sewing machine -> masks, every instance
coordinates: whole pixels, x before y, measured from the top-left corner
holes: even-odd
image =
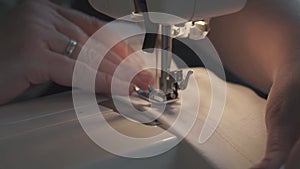
[[[189,38],[195,40],[200,40],[206,37],[209,32],[209,18],[236,12],[243,8],[247,0],[190,0],[188,1],[178,0],[108,0],[88,0],[94,8],[100,12],[114,18],[118,18],[130,15],[133,22],[138,21],[144,22],[146,33],[143,44],[143,50],[147,52],[153,52],[158,42],[157,38],[161,38],[160,49],[162,49],[160,60],[160,66],[156,70],[161,70],[158,76],[158,89],[154,89],[151,85],[148,91],[143,91],[136,86],[135,85],[135,90],[141,97],[153,102],[164,102],[168,103],[176,101],[179,95],[178,91],[186,89],[192,71],[188,71],[186,77],[184,78],[182,70],[170,70],[170,65],[172,61],[172,44],[173,38]],[[160,16],[156,13],[165,13],[170,15],[164,16]],[[151,95],[151,92],[157,93]]]
[[[106,151],[94,143],[87,135],[80,124],[75,112],[71,93],[65,93],[16,104],[0,107],[0,168],[28,168],[32,169],[39,168],[49,169],[56,168],[76,169],[109,168],[139,168],[178,169],[182,168],[195,169],[199,168],[212,169],[244,169],[248,168],[260,160],[264,151],[265,136],[263,110],[264,112],[265,101],[246,88],[238,85],[228,84],[227,89],[228,93],[223,118],[217,130],[209,140],[203,144],[199,144],[198,139],[201,128],[212,105],[211,100],[212,95],[208,73],[205,69],[194,69],[194,71],[202,100],[194,126],[188,136],[179,144],[171,150],[158,156],[142,159],[128,159],[117,156]],[[169,71],[171,56],[172,37],[187,37],[197,40],[204,38],[209,30],[209,23],[207,18],[236,12],[244,6],[246,0],[153,0],[137,1],[129,0],[90,0],[91,4],[100,11],[116,18],[126,15],[131,15],[133,20],[145,21],[146,29],[153,29],[160,34],[146,34],[142,47],[145,51],[150,52],[156,46],[157,38],[161,36],[161,49],[165,49],[170,52],[161,53],[161,71],[158,90],[163,91],[166,98],[163,102],[172,102],[178,100],[178,90],[184,89],[187,84],[189,72],[184,79],[181,70]],[[97,101],[104,117],[114,129],[130,137],[143,138],[154,136],[165,132],[167,137],[142,148],[146,151],[151,151],[155,148],[162,149],[178,139],[178,134],[165,131],[170,125],[167,120],[158,125],[152,126],[132,122],[108,107],[102,107],[106,103],[110,102],[110,98],[103,96],[98,96]],[[164,18],[157,18],[149,13],[148,15],[138,14],[142,12],[164,12],[178,16],[189,21],[183,24],[180,20],[164,20]],[[143,93],[137,89],[138,94],[147,99],[149,92]],[[169,113],[164,118],[171,119],[176,118],[176,114]],[[90,124],[97,132],[102,129],[94,126],[96,124]],[[116,142],[116,146],[120,146],[117,141],[112,139],[111,142]],[[92,120],[95,116],[85,117]],[[223,80],[218,79],[219,84]],[[86,107],[90,106],[88,101]]]

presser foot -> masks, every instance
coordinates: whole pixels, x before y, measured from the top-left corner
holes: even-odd
[[[139,97],[151,103],[160,104],[169,104],[175,102],[179,100],[178,96],[178,92],[177,89],[172,92],[174,93],[170,93],[166,94],[162,91],[158,89],[156,89],[150,85],[149,84],[148,91],[145,91],[141,89],[137,86],[135,84],[134,89],[134,90],[138,95]]]
[[[193,74],[193,71],[188,71],[188,72],[185,79],[183,77],[183,72],[184,71],[181,70],[177,71],[173,71],[168,73],[168,77],[167,75],[166,78],[161,78],[160,82],[160,86],[165,86],[163,87],[159,87],[165,90],[163,90],[157,89],[150,85],[148,87],[148,91],[145,91],[141,89],[137,86],[135,84],[134,89],[134,91],[143,99],[152,103],[163,104],[167,104],[175,102],[179,100],[179,92],[180,90],[184,90],[187,88],[190,76]]]

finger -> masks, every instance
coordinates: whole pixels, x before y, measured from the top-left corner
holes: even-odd
[[[52,5],[57,11],[59,13],[66,18],[80,27],[83,31],[87,33],[88,36],[90,36],[94,33],[99,29],[101,28],[104,23],[94,17],[89,16],[81,12],[75,10],[69,9],[64,8],[53,4]]]
[[[136,57],[137,56],[133,56],[129,58],[123,58],[113,50],[110,50],[105,57],[105,59],[109,60],[115,64],[117,65],[121,64],[121,63],[126,65],[130,65],[135,68],[138,69],[142,69],[143,67],[143,65],[139,62],[132,58]]]
[[[55,7],[59,13],[70,21],[78,26],[89,36],[90,36],[98,30],[105,24],[97,19],[98,18],[91,17],[80,12],[73,10],[63,8],[55,5]],[[120,56],[122,60],[134,52],[134,50],[127,44],[123,41],[121,41],[112,48],[112,52],[113,51],[119,56]],[[142,59],[138,57],[133,58],[138,64],[143,65],[144,63]],[[65,30],[67,29],[62,29]]]
[[[97,19],[98,18],[91,17],[80,12],[73,10],[67,9],[57,6],[55,6],[55,7],[60,14],[78,26],[89,36],[90,36],[98,30],[105,24]],[[112,51],[116,52],[117,55],[124,59],[125,58],[134,52],[134,51],[129,45],[122,41],[120,42],[112,48]],[[140,64],[144,64],[142,59],[138,58],[135,58],[136,62],[137,62]]]
[[[285,162],[290,151],[290,148],[293,143],[292,142],[290,138],[289,140],[290,135],[289,134],[285,134],[284,131],[280,131],[273,129],[275,130],[269,130],[269,132],[274,134],[268,134],[267,149],[266,153],[263,159],[259,164],[255,165],[252,169],[279,169]]]
[[[99,71],[105,73],[115,76],[120,79],[126,81],[130,81],[132,80],[132,84],[133,83],[143,89],[143,90],[148,89],[148,85],[152,85],[154,80],[154,79],[153,75],[149,72],[148,71],[144,71],[140,72],[142,70],[134,65],[128,64],[127,65],[125,61],[122,65],[122,70],[127,70],[125,71],[118,71],[116,74],[115,72],[118,67],[119,66],[115,64],[109,60],[105,59],[104,59],[100,65],[99,67]],[[134,74],[138,74],[132,79],[129,78]]]
[[[144,70],[140,72],[134,77],[133,82],[136,85],[143,90],[148,90],[149,85],[154,86],[154,82],[155,82],[154,76],[150,71]]]
[[[96,71],[94,70],[93,70],[88,66],[83,63],[77,62],[74,60],[59,54],[50,51],[45,53],[48,55],[49,61],[48,74],[49,72],[50,79],[59,84],[66,86],[72,86],[73,75],[75,64],[78,64],[78,67],[82,69],[82,72],[86,72],[82,76],[86,76],[86,73],[90,75]],[[110,94],[111,90],[112,76],[108,74],[102,72],[98,72],[96,73],[95,86],[95,90],[98,93]],[[128,83],[116,78],[116,84],[118,84],[118,90],[114,93],[121,95],[127,95],[133,91],[133,84],[129,84],[129,88],[127,87]],[[88,83],[84,79],[84,77],[82,77],[82,82],[77,82],[73,84],[77,85],[72,87],[78,87],[82,89],[91,89],[84,85]]]
[[[74,60],[56,52],[48,51],[44,54],[47,56],[48,60],[47,70],[51,80],[61,85],[68,86],[72,86],[72,79],[74,67],[76,62]]]
[[[96,93],[112,94],[111,93],[111,87],[113,77],[110,75],[102,72],[98,72],[96,78],[96,83],[95,87]],[[126,96],[133,92],[133,84],[119,79],[117,78],[116,77],[114,82],[119,86],[117,88],[113,88],[117,90],[112,92],[115,94],[120,95]]]
[[[259,169],[278,169],[285,163],[290,152],[298,137],[299,133],[299,121],[298,104],[296,100],[299,100],[299,96],[297,94],[297,85],[286,83],[290,81],[281,77],[279,82],[276,81],[272,87],[268,100],[267,104],[266,117],[266,123],[268,132],[267,147],[265,156],[261,163],[252,168]]]
[[[81,43],[81,44],[85,44],[89,37],[86,32],[85,32],[77,25],[70,21],[64,17],[58,14],[57,16],[56,14],[57,19],[55,21],[54,25],[57,31],[69,37],[70,38],[74,39]]]
[[[128,73],[138,73],[138,75],[133,80],[136,85],[137,85],[141,84],[141,85],[142,86],[138,86],[144,90],[148,88],[147,86],[149,85],[153,85],[154,83],[154,75],[149,71],[145,71],[147,70],[142,71],[143,69],[144,63],[142,59],[137,55],[131,55],[129,58],[123,59],[116,53],[114,51],[110,51],[105,57],[105,59],[107,59],[111,61],[116,65],[120,65],[122,63],[123,68],[124,70],[128,70]],[[142,84],[144,81],[145,83],[146,81],[147,85]],[[146,88],[144,87],[145,85],[146,87]]]
[[[129,55],[133,53],[133,51],[127,44],[126,46],[124,42],[121,42],[117,45],[118,47],[116,47],[116,46],[111,49],[110,50],[106,55],[105,58],[111,61],[115,64],[118,65],[123,61],[126,59],[126,62],[129,62],[138,67],[141,68],[144,64],[143,60],[139,56],[135,55],[137,54]],[[121,45],[121,46],[118,46],[118,45]],[[129,52],[130,50],[131,52],[131,53]],[[127,56],[131,55],[130,56],[130,57]]]
[[[300,167],[300,139],[298,139],[297,143],[295,145],[292,150],[292,151],[289,156],[288,160],[286,164],[286,169],[299,169]]]
[[[136,55],[138,54],[134,54],[133,55],[134,51],[126,42],[122,41],[120,42],[112,48],[112,52],[113,50],[117,56],[118,55],[121,59],[124,59],[128,57],[129,56],[130,61],[134,62],[139,65],[143,66],[145,64],[141,56]]]
[[[66,54],[66,48],[71,44],[69,44],[71,39],[65,35],[61,33],[57,32],[49,32],[48,35],[49,35],[46,39],[49,49],[54,52],[64,55]],[[75,47],[75,49],[71,55],[67,57],[69,57],[75,59],[77,58],[82,48],[82,45],[79,41],[78,43]]]
[[[63,55],[66,47],[68,45],[69,41],[67,37],[57,32],[56,33],[52,33],[48,41],[51,51],[55,52],[58,54]],[[133,83],[134,83],[139,86],[143,89],[147,89],[147,87],[153,80],[153,78],[150,73],[143,73],[133,79]],[[113,75],[117,67],[117,65],[106,59],[104,59],[101,64],[99,70],[104,73],[108,74]],[[130,73],[134,73],[139,71],[139,68],[136,68],[135,65],[126,65],[126,68],[127,72],[123,72],[123,74],[121,75],[115,75],[119,78],[125,81],[128,81],[128,77]],[[71,58],[76,58],[81,48],[80,44],[75,48],[75,52],[72,54]],[[64,57],[66,56],[62,56],[60,57]],[[56,65],[58,64],[54,64],[52,65]]]
[[[119,56],[123,59],[125,58],[134,52],[134,50],[127,44],[123,41],[120,42],[113,47],[112,50],[113,51]]]
[[[54,4],[50,4],[57,10],[57,12],[70,21],[81,28],[88,36],[90,36],[98,30],[105,24],[96,18],[87,15],[75,10],[67,9],[61,7]],[[134,50],[123,41],[121,41],[111,49],[117,53],[123,59],[134,52]],[[136,56],[135,61],[142,65],[143,64],[144,64],[143,60]],[[68,30],[66,29],[60,29],[63,30]]]

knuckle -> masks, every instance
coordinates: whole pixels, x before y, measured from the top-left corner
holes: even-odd
[[[20,53],[23,54],[28,55],[32,55],[39,54],[40,53],[40,49],[41,49],[44,47],[41,45],[45,43],[42,40],[31,37],[29,37],[25,40],[27,41],[22,42],[20,48]]]
[[[103,23],[99,21],[96,17],[90,17],[90,22],[93,27],[98,29],[102,27],[103,25]]]
[[[82,29],[78,27],[74,27],[74,31],[76,35],[75,39],[82,44],[83,44],[88,40],[88,36],[84,33]]]
[[[31,84],[40,84],[48,82],[50,79],[49,75],[43,71],[42,72],[39,68],[38,71],[36,69],[32,69],[27,72],[27,76],[26,76],[28,80]]]
[[[272,137],[272,142],[268,149],[268,152],[273,154],[277,153],[281,153],[283,149],[282,147],[284,146],[280,144],[280,139],[277,137]]]
[[[25,70],[26,70],[25,75],[30,83],[35,84],[40,84],[46,82],[50,80],[49,74],[47,72],[47,65],[44,60],[44,58],[36,56],[37,55],[32,55],[31,57],[27,58],[28,62],[27,62]]]

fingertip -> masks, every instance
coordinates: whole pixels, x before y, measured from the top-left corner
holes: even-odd
[[[261,162],[262,163],[258,163],[251,167],[250,169],[266,169],[266,165]]]
[[[251,169],[282,169],[283,164],[283,160],[284,161],[282,156],[278,154],[276,155],[278,156],[273,156],[273,158],[268,157],[264,157],[264,159],[255,165],[250,168]]]
[[[154,80],[153,78],[149,78],[141,77],[143,78],[139,77],[135,77],[137,78],[134,78],[132,82],[137,85],[137,86],[143,90],[148,90],[148,86],[150,85],[154,86]]]

